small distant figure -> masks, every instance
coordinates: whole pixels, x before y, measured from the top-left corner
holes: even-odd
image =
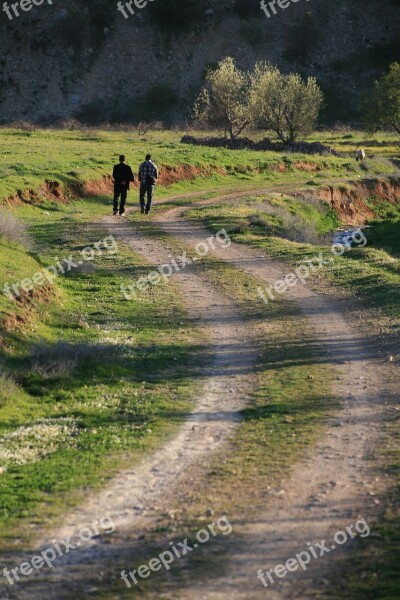
[[[356,153],[356,161],[359,162],[364,162],[365,158],[366,158],[366,154],[364,150],[362,149],[358,149]]]
[[[130,187],[130,183],[134,181],[134,175],[130,166],[125,163],[126,158],[123,154],[119,158],[119,164],[115,165],[113,170],[114,186],[114,199],[113,216],[119,213],[122,217],[125,213],[125,207],[128,191]],[[118,202],[120,197],[120,203]]]
[[[145,160],[140,166],[138,175],[140,183],[140,199],[141,213],[149,214],[151,207],[154,192],[154,188],[158,179],[158,169],[156,164],[152,162],[150,154],[147,154]],[[145,205],[145,197],[147,193],[147,202]]]

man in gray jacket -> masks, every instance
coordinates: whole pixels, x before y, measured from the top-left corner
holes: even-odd
[[[150,153],[148,154],[144,162],[140,166],[138,175],[140,183],[140,199],[141,213],[149,214],[151,207],[155,187],[158,177],[158,169],[156,164],[152,162]],[[147,202],[145,205],[145,197],[147,193]]]

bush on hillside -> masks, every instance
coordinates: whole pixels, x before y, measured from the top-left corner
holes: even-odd
[[[17,243],[23,246],[28,250],[32,249],[33,245],[32,239],[29,235],[27,225],[9,213],[4,210],[0,210],[0,239],[8,241],[8,242]]]
[[[390,67],[389,72],[376,82],[374,88],[366,102],[365,115],[366,126],[372,131],[378,129],[390,129],[395,131],[400,135],[400,63],[393,63]]]

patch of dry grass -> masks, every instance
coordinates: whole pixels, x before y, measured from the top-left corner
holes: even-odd
[[[14,431],[6,434],[0,438],[0,473],[4,473],[9,465],[22,465],[35,462],[58,450],[60,444],[64,444],[75,435],[79,432],[71,419],[61,419],[56,422],[48,420],[28,426],[20,427]]]
[[[4,210],[0,210],[0,238],[12,243],[18,243],[28,250],[33,250],[33,241],[28,232],[28,226],[16,217]]]

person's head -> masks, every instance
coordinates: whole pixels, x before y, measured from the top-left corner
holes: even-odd
[[[150,161],[151,159],[151,154],[147,154],[145,159],[146,161]]]
[[[121,163],[124,163],[126,159],[125,155],[120,155],[119,160]]]

